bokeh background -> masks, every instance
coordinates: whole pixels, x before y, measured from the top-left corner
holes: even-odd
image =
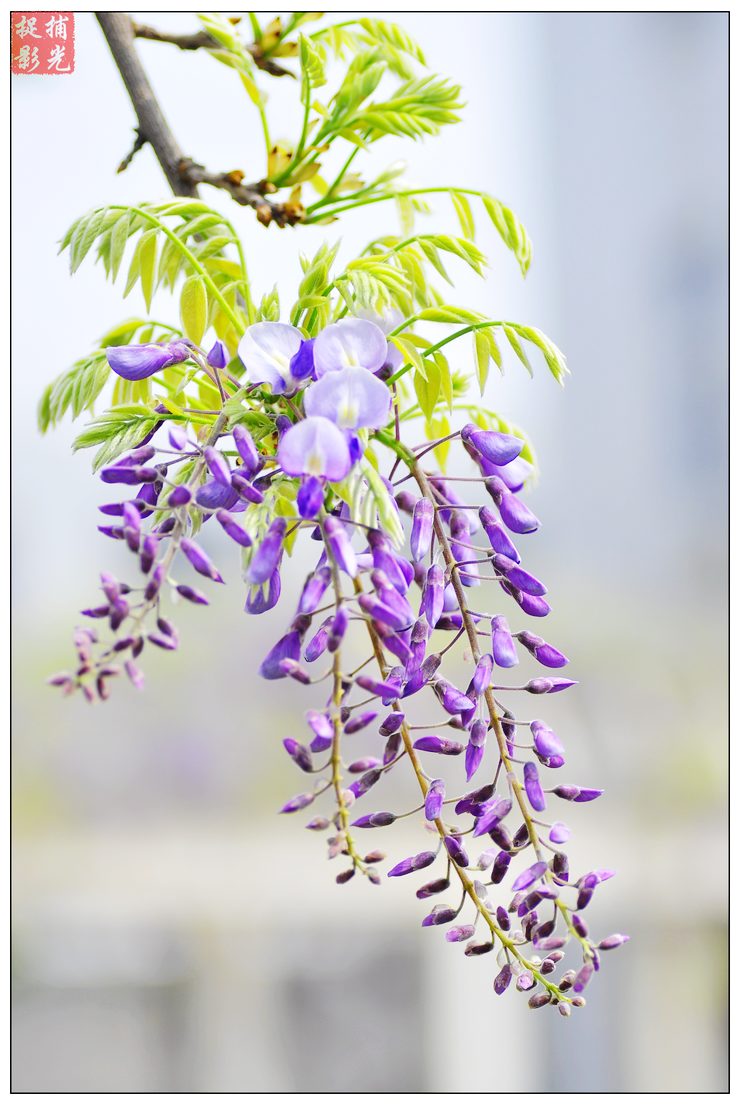
[[[242,613],[242,587],[235,564],[209,611],[181,611],[182,654],[150,658],[144,694],[122,686],[102,709],[58,698],[42,681],[70,658],[69,632],[104,567],[123,570],[125,557],[95,532],[100,493],[84,455],[71,456],[72,426],[39,439],[34,410],[39,391],[112,324],[143,309],[135,296],[125,304],[90,263],[72,280],[55,244],[74,217],[98,203],[165,197],[164,181],[148,148],[121,177],[114,170],[131,145],[133,114],[92,14],[77,16],[77,68],[66,78],[13,77],[14,291],[13,426],[15,458],[14,961],[15,985],[14,1088],[18,1091],[720,1091],[726,1088],[726,730],[727,16],[723,14],[403,14],[397,18],[422,42],[431,66],[463,83],[464,123],[415,148],[388,139],[372,155],[377,166],[407,156],[413,182],[486,188],[515,207],[535,242],[535,261],[526,282],[482,218],[479,237],[492,262],[487,284],[461,274],[455,301],[539,326],[567,352],[573,375],[562,392],[540,365],[532,382],[515,362],[489,384],[487,400],[532,433],[543,473],[530,499],[544,526],[528,546],[528,564],[549,582],[554,606],[547,634],[567,650],[582,686],[547,711],[570,750],[569,779],[607,787],[604,799],[573,814],[575,864],[618,869],[590,909],[594,930],[631,932],[632,944],[607,957],[583,1012],[569,1020],[529,1011],[520,996],[493,997],[491,963],[467,959],[419,924],[421,913],[408,884],[336,886],[320,840],[274,810],[301,785],[280,747],[281,735],[300,732],[307,699],[299,688],[260,684],[254,669],[288,609],[252,621]],[[233,74],[204,56],[141,42],[140,52],[183,149],[208,166],[261,174],[257,124]],[[375,206],[333,228],[264,233],[249,212],[233,209],[260,290],[279,282],[286,303],[296,283],[296,254],[341,233],[344,257],[396,224],[390,206]],[[293,133],[296,111],[288,81],[269,86],[276,135]],[[382,838],[392,859],[422,848],[421,827],[408,820]],[[194,30],[190,13],[137,13],[168,30]],[[428,226],[455,233],[454,215],[442,200]],[[154,317],[173,310],[162,298]]]

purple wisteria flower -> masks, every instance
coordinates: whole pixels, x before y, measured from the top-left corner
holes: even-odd
[[[345,436],[332,421],[322,415],[314,415],[300,421],[290,428],[281,440],[278,449],[278,460],[284,472],[289,475],[322,477],[332,482],[338,482],[346,477],[352,465],[349,449]]]
[[[385,336],[379,326],[369,320],[357,318],[345,318],[324,328],[315,339],[313,352],[316,375],[319,379],[328,372],[332,372],[352,366],[361,367],[374,373],[383,367],[387,357],[388,345]]]
[[[252,383],[267,384],[274,394],[283,394],[295,391],[310,372],[306,372],[307,353],[301,348],[307,343],[301,331],[289,324],[277,322],[260,322],[249,327],[239,343],[238,354],[247,372],[247,377]]]
[[[192,353],[189,342],[181,339],[168,342],[112,346],[105,348],[106,357],[111,368],[116,374],[127,380],[136,381],[144,379],[171,365],[185,361]]]
[[[304,400],[304,409],[308,416],[325,416],[343,430],[353,430],[361,428],[382,428],[388,420],[391,402],[391,394],[385,384],[364,367],[351,366],[325,375],[307,389]]]

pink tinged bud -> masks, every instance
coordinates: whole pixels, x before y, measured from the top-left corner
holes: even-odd
[[[551,827],[548,836],[550,841],[557,844],[564,843],[570,838],[571,832],[567,825],[562,822],[555,822]]]
[[[425,851],[401,861],[388,871],[388,877],[400,877],[417,871],[427,867],[433,863],[436,858],[436,853],[432,851]]]
[[[599,950],[614,950],[630,940],[629,935],[617,933],[604,938],[598,945]]]
[[[448,930],[445,934],[446,941],[453,943],[463,942],[468,940],[475,934],[475,927],[472,925],[464,925],[462,926],[456,926]]]
[[[510,964],[505,964],[494,980],[493,986],[495,993],[499,996],[503,994],[510,984],[513,974]]]
[[[413,560],[419,562],[425,558],[430,549],[433,530],[434,512],[434,507],[431,501],[425,498],[419,498],[414,507],[413,519],[410,540],[410,547]]]
[[[227,462],[223,455],[217,450],[211,447],[205,447],[204,454],[208,468],[215,480],[227,488],[231,488],[231,471]]]
[[[310,753],[305,747],[295,740],[291,738],[284,738],[283,745],[291,759],[305,772],[311,772],[313,768],[313,762]]]
[[[250,537],[239,523],[233,514],[223,508],[216,511],[216,517],[219,523],[229,537],[242,547],[251,547],[252,541]]]
[[[524,765],[524,787],[530,804],[535,811],[542,812],[546,807],[546,801],[537,770],[536,765],[530,762]]]
[[[291,813],[296,812],[305,808],[313,802],[314,798],[313,794],[303,793],[292,798],[280,809],[279,813]]]
[[[525,992],[531,989],[536,985],[535,980],[531,972],[525,970],[518,975],[516,981],[516,989],[521,992]]]
[[[189,488],[183,484],[175,488],[170,494],[167,501],[169,506],[175,508],[186,505],[192,500],[192,494]]]
[[[189,538],[181,538],[180,547],[183,552],[196,571],[218,583],[224,583],[223,579],[218,571],[202,548]]]
[[[449,835],[444,837],[444,844],[450,857],[457,866],[466,868],[469,864],[469,858],[465,849],[460,841],[454,836]]]
[[[440,779],[435,779],[431,783],[426,795],[424,808],[425,816],[428,821],[433,821],[440,816],[445,796],[445,788],[444,781]]]
[[[431,735],[417,739],[414,743],[413,747],[418,750],[445,755],[458,755],[463,752],[463,744],[450,739]]]
[[[255,551],[249,566],[248,575],[249,581],[254,584],[266,582],[277,568],[282,553],[283,541],[287,524],[285,518],[279,517],[274,519],[268,528],[262,541]]]
[[[235,445],[243,463],[241,471],[250,477],[260,468],[260,456],[250,433],[244,426],[237,424],[233,429],[232,433]]]
[[[488,687],[490,683],[493,666],[493,656],[490,654],[484,654],[478,662],[475,671],[472,682],[472,688],[477,695],[482,694]]]
[[[500,667],[507,668],[517,665],[518,661],[515,645],[506,620],[502,615],[492,618],[492,646],[494,662]]]

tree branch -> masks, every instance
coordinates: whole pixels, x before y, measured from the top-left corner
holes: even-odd
[[[205,30],[189,34],[179,34],[160,31],[148,25],[133,22],[134,37],[153,41],[172,44],[184,51],[193,51],[199,49],[215,49],[220,46]],[[264,56],[260,48],[256,43],[247,44],[246,48],[252,56],[257,67],[274,76],[288,76],[294,78],[293,73],[268,57]]]
[[[136,139],[133,148],[119,166],[119,172],[126,168],[137,151],[147,142],[151,145],[174,194],[187,197],[198,197],[198,184],[204,183],[228,192],[237,204],[254,208],[260,222],[266,226],[274,222],[278,227],[291,226],[303,221],[306,211],[300,203],[274,203],[265,196],[275,188],[267,180],[252,184],[244,184],[244,173],[240,170],[212,173],[183,153],[164,115],[135,48],[136,26],[127,13],[97,12],[96,16],[120,73],[137,116]],[[192,44],[184,46],[177,42],[181,49],[195,49],[194,39],[201,40],[202,35],[192,36],[175,36]],[[144,28],[146,34],[140,33],[138,37],[152,37],[160,34],[151,28]],[[204,36],[209,42],[213,42],[209,35]],[[174,40],[169,36],[166,41]]]

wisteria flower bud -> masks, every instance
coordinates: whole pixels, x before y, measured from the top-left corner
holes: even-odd
[[[417,739],[414,743],[413,747],[418,750],[445,755],[458,755],[463,752],[463,745],[453,740],[434,735],[429,735]]]
[[[556,844],[565,843],[570,838],[571,832],[567,825],[558,821],[553,823],[548,834],[548,838],[551,842]]]
[[[498,432],[481,430],[472,423],[468,423],[461,431],[461,439],[487,460],[496,465],[505,465],[519,456],[524,444],[522,440],[513,436]]]
[[[520,556],[518,551],[505,530],[488,507],[482,507],[479,512],[479,518],[491,546],[494,552],[507,556],[516,563],[520,563]]]
[[[445,934],[446,941],[453,943],[463,942],[468,940],[475,934],[475,927],[472,925],[456,926],[448,930]]]
[[[617,933],[609,936],[600,941],[597,947],[601,950],[612,950],[620,946],[630,940],[629,935]]]
[[[536,635],[525,631],[517,634],[518,640],[535,658],[538,662],[549,668],[559,668],[565,666],[569,660],[558,650]]]
[[[304,772],[311,772],[313,768],[313,762],[309,751],[297,741],[291,738],[284,738],[283,745],[291,758]]]
[[[499,996],[503,994],[510,984],[513,974],[511,966],[507,963],[502,968],[494,980],[493,986],[495,993]]]
[[[197,572],[219,583],[223,583],[224,581],[220,574],[202,548],[189,538],[182,538],[180,544],[180,548]]]
[[[441,704],[448,714],[458,714],[465,710],[473,709],[476,705],[468,696],[464,695],[461,691],[446,680],[442,679],[438,679],[434,685],[434,691]]]
[[[556,787],[552,791],[556,796],[569,801],[580,802],[586,802],[591,801],[601,796],[605,792],[601,789],[585,788],[570,784],[561,784]]]
[[[436,858],[436,853],[431,851],[425,851],[401,861],[388,871],[388,877],[398,877],[421,870],[433,863]]]
[[[460,867],[467,867],[469,864],[469,858],[467,853],[460,840],[453,836],[449,835],[444,837],[444,844],[451,859]]]
[[[195,604],[202,605],[208,605],[210,600],[200,591],[186,584],[181,584],[176,587],[177,593],[187,600]]]
[[[425,804],[424,809],[426,820],[432,822],[440,816],[445,796],[445,785],[443,779],[436,779],[431,782],[425,798]]]
[[[350,735],[360,731],[372,722],[377,716],[376,711],[368,711],[356,716],[348,721],[344,726],[344,730],[346,734]]]
[[[324,520],[324,530],[328,547],[331,555],[341,569],[351,578],[355,578],[358,570],[356,555],[343,524],[331,515]]]
[[[577,681],[557,678],[536,678],[531,680],[525,685],[524,690],[533,694],[556,693],[575,685]]]
[[[217,339],[207,354],[206,360],[209,365],[214,368],[221,369],[225,368],[229,361],[228,351],[225,345],[221,340]]]
[[[313,794],[304,793],[296,796],[288,801],[279,811],[281,813],[291,813],[296,812],[305,808],[313,802],[314,798]]]
[[[493,666],[493,656],[490,654],[486,654],[481,657],[476,666],[472,681],[472,688],[476,695],[482,694],[488,687],[490,683]]]
[[[434,908],[430,914],[422,920],[422,927],[428,927],[446,924],[455,919],[457,915],[457,910],[449,906],[440,904]]]
[[[353,827],[360,828],[372,828],[389,826],[395,822],[396,816],[388,812],[375,812],[361,817],[352,823]]]
[[[181,484],[173,489],[169,496],[167,501],[169,506],[175,508],[186,505],[192,500],[192,492],[185,484]]]
[[[410,547],[413,560],[418,562],[423,560],[429,551],[433,532],[434,512],[434,505],[429,499],[419,498],[414,507],[413,520],[410,541]]]
[[[300,597],[298,609],[300,613],[309,614],[316,610],[331,580],[331,569],[327,566],[322,566],[307,579]]]
[[[389,736],[397,731],[403,723],[405,716],[403,712],[391,712],[386,717],[379,727],[379,732],[381,736]]]
[[[204,448],[204,455],[208,468],[215,480],[227,488],[231,488],[231,470],[223,454],[211,447]]]
[[[504,616],[497,616],[492,619],[492,650],[495,663],[500,667],[507,668],[518,665],[518,658],[512,635],[511,635],[507,621]]]
[[[235,445],[243,463],[242,470],[248,478],[255,474],[260,466],[260,456],[250,433],[244,426],[238,424],[233,427],[232,434]]]
[[[286,529],[286,520],[282,517],[277,517],[271,522],[262,541],[255,551],[249,566],[248,577],[251,583],[265,583],[277,568],[282,552],[283,541]]]

